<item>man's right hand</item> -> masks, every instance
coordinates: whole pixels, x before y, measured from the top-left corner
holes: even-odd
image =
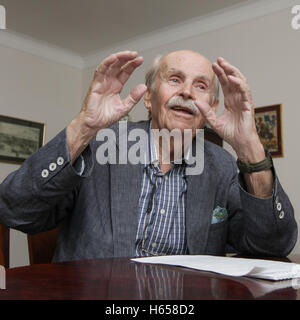
[[[125,51],[113,54],[102,61],[95,71],[94,78],[84,102],[81,112],[85,121],[85,125],[92,130],[99,131],[100,129],[108,127],[119,120],[129,112],[138,101],[139,101],[146,91],[146,86],[142,84],[135,87],[127,97],[123,101],[120,96],[120,93],[124,85],[134,70],[143,63],[143,57],[138,57],[136,52]]]
[[[80,113],[72,121],[67,128],[67,142],[72,162],[74,162],[79,155],[96,135],[99,130],[106,128],[118,121],[129,112],[142,97],[148,88],[143,84],[137,85],[123,101],[119,95],[125,84],[135,69],[142,64],[143,58],[138,56],[137,52],[125,51],[111,55],[102,61],[102,62],[96,69],[93,80],[82,106]]]

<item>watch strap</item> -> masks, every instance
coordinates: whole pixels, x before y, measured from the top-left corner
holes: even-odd
[[[269,152],[267,150],[266,152],[266,158],[263,160],[257,163],[247,163],[240,161],[242,160],[237,159],[237,165],[241,173],[249,173],[263,171],[269,169],[273,167],[273,163],[272,158]]]

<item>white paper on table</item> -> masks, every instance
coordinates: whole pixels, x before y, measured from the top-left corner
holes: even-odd
[[[143,263],[161,264],[179,266],[205,271],[213,272],[229,276],[237,277],[244,276],[264,279],[273,280],[278,280],[291,279],[300,277],[300,264],[270,260],[252,259],[245,258],[225,257],[202,255],[179,255],[175,256],[164,256],[146,257],[131,259],[133,261]]]
[[[233,280],[243,285],[248,288],[249,292],[250,291],[254,298],[260,298],[274,291],[282,289],[291,288],[298,290],[300,287],[300,278],[296,278],[292,279],[276,281],[272,281],[261,279],[257,279],[246,277],[237,277]]]
[[[6,274],[5,269],[4,267],[0,265],[0,289],[6,289]]]

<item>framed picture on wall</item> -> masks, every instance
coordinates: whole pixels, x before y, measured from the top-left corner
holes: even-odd
[[[44,143],[45,128],[45,124],[6,116],[0,115],[0,161],[13,163],[20,164],[24,161],[33,153],[39,149]]]
[[[272,157],[283,157],[283,151],[282,128],[282,117],[281,113],[282,105],[278,104],[279,105],[274,105],[262,107],[255,108],[255,121],[257,130],[261,141],[265,148],[271,153]]]

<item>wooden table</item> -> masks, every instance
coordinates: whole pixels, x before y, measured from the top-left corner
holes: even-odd
[[[110,258],[103,259],[36,265],[6,269],[6,290],[0,290],[0,300],[6,299],[57,300],[89,299],[114,300],[209,300],[220,299],[224,300],[263,299],[284,299],[291,300],[300,299],[300,282],[294,279],[284,283],[253,279],[242,277],[237,278],[178,267],[162,266],[136,263],[127,258]],[[300,255],[288,256],[290,261],[300,263]]]

